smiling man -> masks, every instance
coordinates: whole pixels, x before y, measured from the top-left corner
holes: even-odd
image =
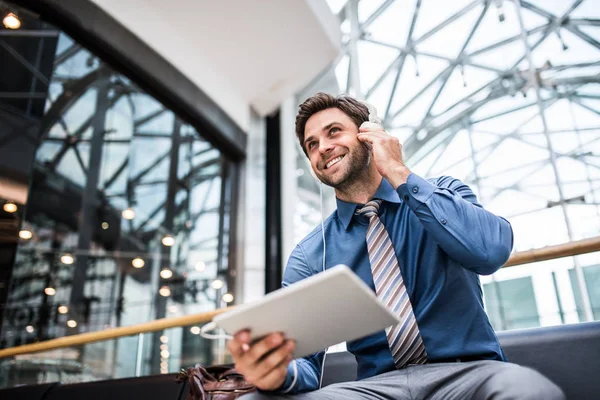
[[[338,209],[296,246],[285,270],[283,286],[288,285],[322,271],[324,238],[326,242],[326,268],[341,264],[348,265],[399,318],[400,323],[378,333],[347,343],[348,350],[355,355],[358,365],[358,380],[319,388],[324,352],[292,361],[293,341],[275,332],[251,346],[248,332],[239,332],[228,344],[238,370],[260,389],[259,393],[247,395],[243,399],[423,399],[564,399],[561,390],[536,371],[508,363],[484,310],[478,275],[494,273],[508,259],[512,246],[512,229],[507,221],[483,209],[470,188],[459,180],[447,176],[426,180],[411,172],[402,159],[402,145],[379,125],[368,123],[368,107],[351,97],[318,93],[300,105],[296,121],[296,135],[319,181],[335,188]]]

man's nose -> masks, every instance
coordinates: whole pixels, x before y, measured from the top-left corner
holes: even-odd
[[[321,154],[325,154],[331,151],[334,147],[332,143],[330,141],[326,140],[321,140],[319,143],[319,151]]]

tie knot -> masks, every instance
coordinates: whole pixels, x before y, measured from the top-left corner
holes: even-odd
[[[355,214],[358,215],[362,215],[367,217],[370,218],[374,216],[377,216],[379,212],[379,208],[381,204],[381,200],[371,200],[362,207],[356,210]]]

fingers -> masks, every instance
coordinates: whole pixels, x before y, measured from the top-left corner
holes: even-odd
[[[228,341],[227,346],[228,349],[232,355],[234,359],[242,357],[245,352],[249,349],[248,343],[250,339],[249,331],[245,330],[237,333],[232,340]]]
[[[228,342],[227,346],[233,357],[235,362],[235,368],[251,383],[264,390],[273,390],[279,388],[285,380],[287,373],[287,366],[292,359],[295,343],[291,340],[286,340],[282,333],[273,333],[251,345],[249,343],[251,334],[247,331],[242,331],[235,335],[233,339]]]
[[[267,380],[274,378],[280,378],[276,371],[279,370],[283,367],[287,368],[288,363],[292,360],[292,356],[295,345],[293,341],[287,340],[278,348],[260,360],[252,374],[255,380],[259,382],[266,379]],[[269,378],[268,376],[274,374],[276,375]]]
[[[285,359],[273,369],[254,384],[262,390],[275,390],[281,387],[281,386],[285,381],[287,374],[287,367],[292,358],[291,355],[289,358]]]
[[[282,334],[278,333],[274,333],[269,335],[263,339],[251,346],[251,347],[247,353],[247,357],[255,363],[268,353],[274,349],[278,347],[284,342],[284,338]]]

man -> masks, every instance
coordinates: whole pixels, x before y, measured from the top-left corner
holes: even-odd
[[[322,271],[323,235],[326,242],[326,267],[342,264],[347,265],[374,290],[381,301],[399,315],[400,323],[386,330],[347,344],[348,350],[354,354],[358,363],[358,380],[319,388],[324,352],[292,361],[293,341],[276,332],[250,346],[248,332],[240,332],[227,344],[238,370],[261,390],[243,399],[389,399],[412,398],[467,399],[564,399],[560,389],[535,371],[507,362],[484,310],[478,274],[491,274],[507,261],[512,247],[512,229],[507,221],[484,210],[469,187],[458,180],[448,177],[426,180],[411,172],[403,161],[401,144],[378,125],[368,123],[368,108],[362,103],[348,96],[335,97],[319,92],[300,105],[296,121],[296,133],[314,172],[320,181],[335,188],[338,209],[321,225],[300,242],[291,255],[283,277],[285,286]]]

